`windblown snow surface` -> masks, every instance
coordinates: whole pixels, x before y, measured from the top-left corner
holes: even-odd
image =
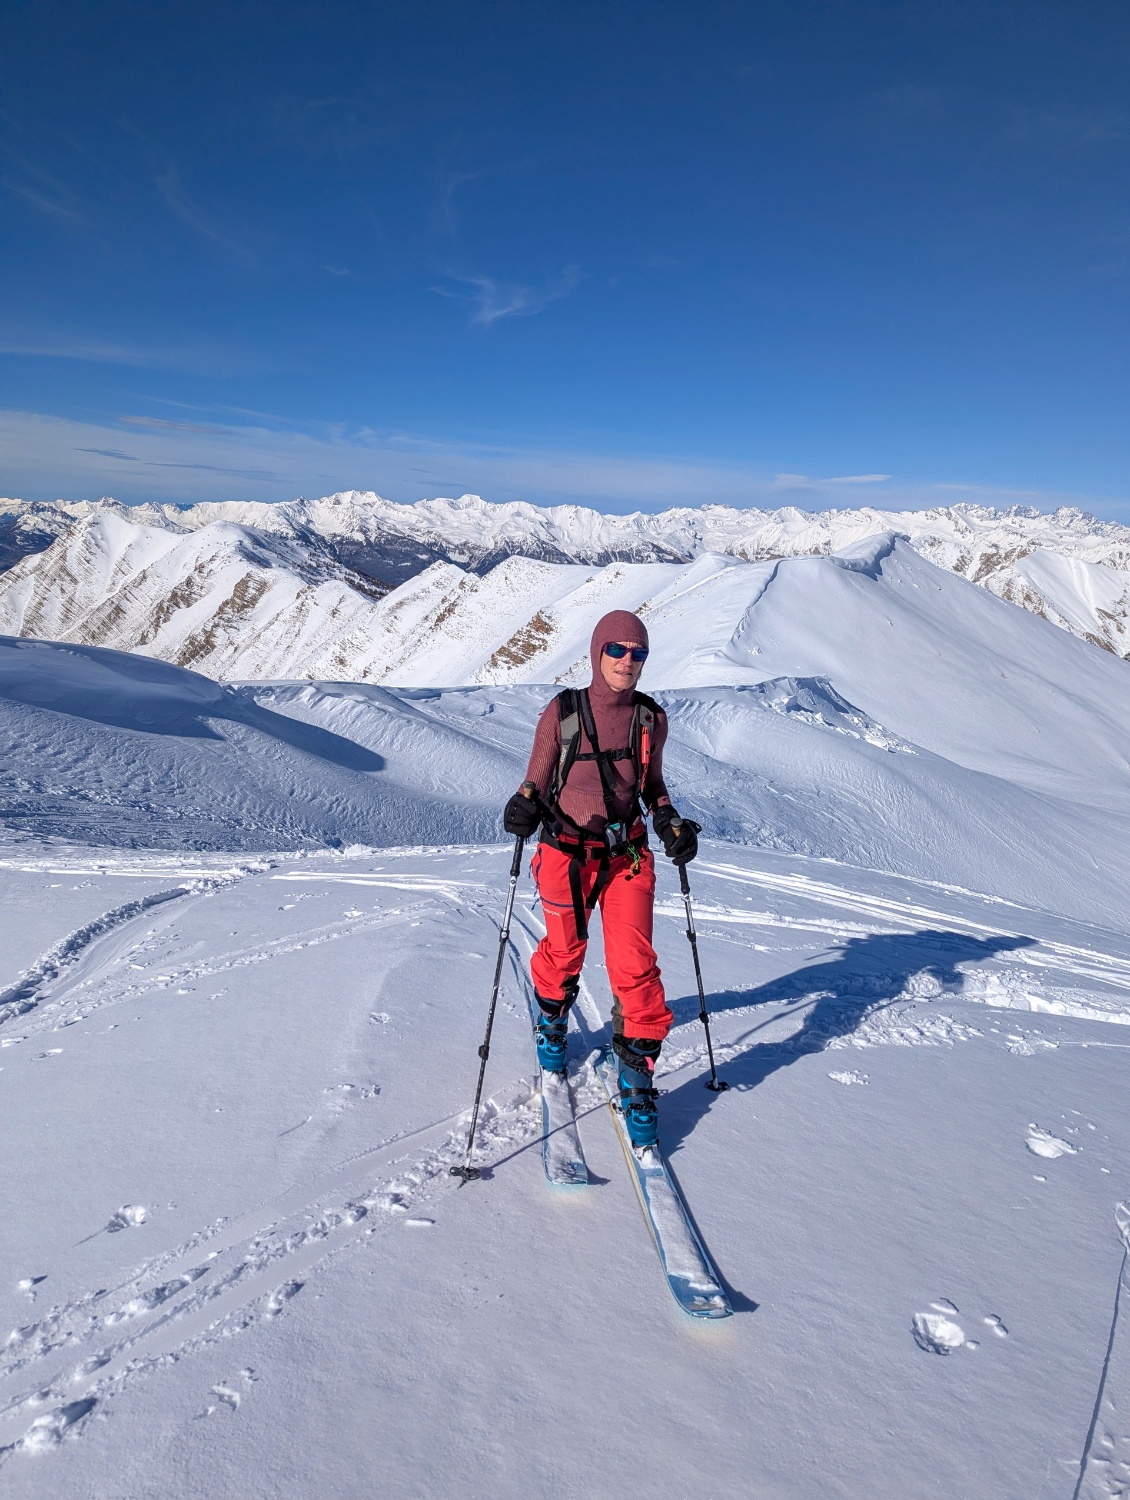
[[[659,1496],[1005,1500],[1125,1496],[1130,1485],[1130,1327],[1118,1293],[1126,1272],[1129,1060],[1130,692],[1125,664],[882,539],[835,556],[750,564],[700,557],[688,573],[606,577],[553,646],[501,682],[475,682],[450,653],[392,686],[319,681],[221,684],[158,660],[85,646],[0,638],[0,1095],[4,1216],[0,1216],[0,1486],[23,1497],[367,1496]],[[690,875],[724,1094],[704,1089],[705,1051],[677,881],[661,859],[656,941],[677,1023],[660,1063],[662,1141],[736,1310],[725,1322],[693,1324],[668,1296],[590,1060],[610,1029],[598,924],[572,1031],[571,1081],[593,1186],[555,1195],[542,1174],[526,960],[543,927],[524,871],[490,1053],[476,1183],[461,1190],[446,1169],[462,1157],[510,858],[497,810],[521,776],[534,718],[560,678],[577,680],[581,621],[616,602],[646,610],[654,647],[645,679],[671,713],[668,783],[708,832]]]

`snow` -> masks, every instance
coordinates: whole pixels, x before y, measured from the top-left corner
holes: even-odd
[[[500,605],[513,635],[521,646],[542,634],[537,610],[560,593],[532,563],[572,565],[595,572],[615,563],[684,565],[712,553],[748,562],[843,552],[892,531],[928,560],[1118,656],[1130,656],[1130,529],[1068,508],[1049,514],[1017,506],[1004,511],[965,503],[910,513],[867,508],[809,513],[790,506],[768,512],[714,506],[612,517],[577,506],[492,505],[473,495],[398,505],[366,491],[277,504],[239,502],[127,507],[110,500],[44,505],[0,500],[0,565],[17,564],[0,583],[0,629],[149,652],[217,676],[340,677],[381,681],[382,664],[394,667],[390,681],[402,682],[397,626],[380,610],[367,625],[374,594],[431,573],[422,593],[415,586],[397,600],[409,620],[429,611],[443,623],[447,607],[477,603],[483,618]],[[480,595],[475,579],[500,569],[500,576]],[[117,561],[108,575],[101,563],[112,555]]]
[[[1037,913],[803,858],[710,845],[692,872],[724,1096],[707,1093],[693,979],[672,872],[665,870],[657,940],[679,1023],[664,1057],[661,1106],[672,1163],[738,1310],[724,1325],[693,1329],[669,1300],[599,1087],[582,1060],[608,1031],[597,939],[572,1058],[582,1135],[597,1187],[554,1196],[542,1176],[522,964],[509,965],[490,1061],[480,1183],[461,1191],[445,1170],[461,1153],[509,852],[501,848],[281,856],[212,892],[193,890],[89,941],[13,1024],[0,1060],[5,1138],[22,1144],[3,1159],[5,1201],[22,1205],[0,1227],[10,1279],[2,1293],[12,1335],[0,1358],[4,1476],[21,1495],[418,1494],[444,1491],[456,1466],[464,1494],[572,1493],[596,1496],[632,1484],[698,1497],[724,1493],[1031,1496],[1069,1493],[1078,1471],[1102,1369],[1123,1250],[1113,1212],[1127,1168],[1125,1052],[1106,1044],[1123,1028],[1028,1010],[1016,963],[1069,942],[1130,965],[1130,940]],[[828,1078],[828,1047],[892,1008],[901,1014],[901,1044],[867,1043],[867,1088],[842,1088]],[[0,869],[6,895],[45,862],[87,880],[89,850],[23,844]],[[1033,1181],[1026,1141],[1031,1112],[1079,1152],[1046,1162],[1047,1182]],[[539,934],[538,914],[524,881],[514,929],[521,959]],[[967,979],[991,974],[1019,1008],[982,1004]],[[1125,1445],[1118,1391],[1109,1390],[1102,1431]],[[908,1024],[945,1020],[952,1039],[905,1040]],[[1047,1044],[1025,1056],[1006,1046],[1007,1033]],[[1095,983],[1083,961],[1070,982],[1085,995]],[[939,1362],[922,1346],[921,1329],[952,1358]]]
[[[932,563],[889,534],[829,556],[562,564],[513,559],[472,584],[448,561],[408,582],[401,681],[219,681],[161,659],[83,644],[0,637],[0,1188],[0,1473],[20,1497],[362,1496],[655,1494],[897,1500],[1121,1495],[1130,1471],[1130,1332],[1126,1324],[1130,927],[1126,664]],[[543,928],[525,863],[518,889],[475,1156],[483,1180],[458,1186],[509,867],[497,811],[521,776],[535,716],[562,677],[575,679],[594,613],[624,599],[645,614],[654,643],[644,682],[670,709],[669,781],[677,804],[706,827],[690,877],[718,1067],[730,1090],[711,1094],[683,906],[673,868],[660,859],[655,940],[677,1023],[660,1060],[662,1143],[736,1316],[698,1325],[671,1300],[593,1064],[611,1029],[598,923],[571,1029],[570,1079],[591,1185],[555,1193],[544,1181],[527,959]],[[555,622],[520,660],[488,664],[532,600]],[[257,546],[224,517],[160,545],[229,546]]]

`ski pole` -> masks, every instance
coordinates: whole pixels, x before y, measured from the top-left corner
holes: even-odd
[[[480,1170],[470,1165],[490,1042],[506,948],[509,937],[510,924],[525,841],[524,837],[518,836],[515,840],[514,853],[510,873],[509,887],[500,934],[499,947],[484,1040],[477,1052],[481,1063],[463,1165],[449,1167],[449,1174],[461,1178],[461,1184],[481,1178]]]
[[[694,923],[689,882],[686,864],[679,864],[680,886],[683,897],[687,922],[686,934],[691,945],[700,1005],[700,1021],[704,1025],[711,1075],[705,1086],[712,1091],[719,1092],[727,1090],[730,1084],[718,1079],[715,1065],[707,1006],[704,991],[697,944],[697,934]],[[676,832],[681,825],[672,824],[672,829]]]

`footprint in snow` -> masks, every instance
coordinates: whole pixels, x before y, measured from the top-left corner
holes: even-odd
[[[220,1383],[211,1387],[211,1395],[217,1399],[198,1414],[200,1419],[208,1417],[222,1410],[226,1410],[234,1414],[239,1408],[244,1395],[241,1391],[234,1388],[235,1382],[228,1384]],[[258,1378],[252,1368],[248,1367],[240,1371],[240,1379],[248,1389]]]
[[[343,1083],[325,1088],[324,1093],[331,1096],[329,1107],[336,1112],[340,1112],[352,1105],[378,1097],[381,1091],[379,1084],[364,1086],[352,1083]]]
[[[1029,1125],[1026,1140],[1027,1150],[1045,1159],[1056,1159],[1065,1155],[1076,1154],[1081,1148],[1043,1129],[1033,1123]]]
[[[289,1281],[276,1289],[271,1295],[267,1302],[265,1312],[266,1317],[272,1318],[280,1314],[287,1302],[297,1295],[303,1288],[305,1284],[300,1281]]]
[[[77,1435],[74,1430],[95,1408],[98,1402],[93,1398],[83,1398],[69,1403],[37,1418],[16,1445],[22,1451],[33,1454],[46,1452],[58,1446],[64,1439]]]

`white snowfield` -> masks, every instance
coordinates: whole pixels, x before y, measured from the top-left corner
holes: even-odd
[[[0,1183],[0,1422],[0,1487],[22,1497],[488,1497],[654,1495],[841,1500],[1113,1500],[1130,1486],[1130,1327],[1127,1323],[1130,1035],[1130,696],[1125,663],[931,565],[904,542],[886,537],[828,556],[750,563],[714,554],[680,564],[502,564],[437,620],[426,574],[414,582],[420,617],[404,626],[401,685],[323,680],[225,683],[146,655],[10,636],[0,639]],[[669,708],[668,781],[677,804],[707,828],[690,876],[723,1095],[706,1091],[703,1035],[675,873],[660,855],[656,942],[676,1022],[660,1063],[662,1142],[736,1312],[722,1323],[694,1324],[670,1300],[591,1062],[610,1029],[598,923],[571,1034],[571,1080],[592,1186],[553,1194],[542,1170],[526,964],[542,918],[524,870],[490,1054],[475,1183],[461,1190],[447,1169],[462,1158],[510,859],[497,812],[521,777],[536,713],[579,665],[594,616],[616,603],[642,610],[655,644],[643,681]],[[511,626],[495,576],[522,586],[540,568],[550,630],[490,667]]]
[[[94,630],[120,626],[114,602],[100,588],[128,601],[131,628],[151,653],[222,676],[230,675],[232,642],[218,644],[207,634],[205,600],[219,613],[218,634],[228,638],[272,622],[258,652],[276,656],[268,675],[347,675],[376,680],[360,636],[365,613],[325,584],[352,580],[366,598],[373,579],[399,585],[438,561],[480,575],[510,556],[599,569],[613,562],[686,564],[710,552],[747,561],[833,553],[892,529],[929,560],[1121,657],[1130,653],[1130,528],[1066,508],[1049,515],[1020,506],[1002,510],[962,503],[918,512],[888,512],[869,507],[811,513],[791,507],[768,511],[711,505],[615,517],[578,506],[547,508],[521,503],[490,504],[475,496],[395,504],[372,492],[351,492],[278,504],[234,502],[126,507],[111,500],[47,504],[0,500],[0,569],[30,553],[15,579],[0,574],[0,630],[23,634],[42,633],[43,601],[59,596],[58,634],[90,644],[120,644],[81,630],[88,614]],[[308,662],[295,638],[276,620],[288,586],[296,597],[292,616],[308,639],[321,626],[344,638],[334,671]],[[275,588],[251,621],[248,603],[258,605],[262,571],[232,569],[240,537],[268,568],[296,570],[300,577]],[[162,545],[147,534],[205,532],[197,547]],[[133,545],[116,529],[88,525],[110,517],[139,528],[147,535]],[[453,591],[462,575],[445,571],[433,582]],[[503,588],[516,603],[515,574],[506,573]],[[237,575],[245,578],[238,591],[217,593],[221,581],[234,588]],[[536,588],[537,573],[526,573],[526,586]],[[104,559],[122,553],[108,573]],[[60,545],[77,526],[78,538]],[[183,609],[189,618],[168,620]]]

